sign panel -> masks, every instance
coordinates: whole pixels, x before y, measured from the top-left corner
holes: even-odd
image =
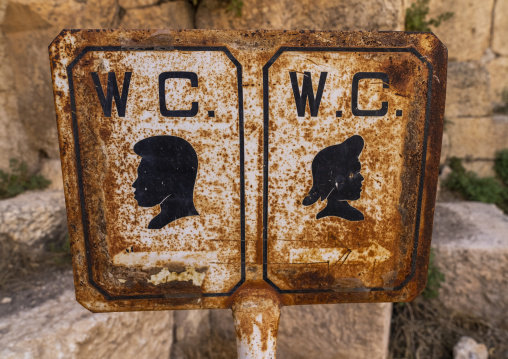
[[[404,157],[405,146],[416,147],[426,142],[426,112],[412,104],[417,103],[425,109],[431,95],[429,85],[431,70],[414,49],[384,48],[379,51],[367,48],[281,48],[264,67],[265,124],[265,222],[267,245],[265,278],[282,293],[297,293],[301,292],[391,290],[411,273],[410,264],[415,255],[411,251],[399,252],[397,247],[416,248],[419,229],[414,219],[419,216],[420,205],[407,206],[412,196],[421,196],[419,176],[413,175],[422,168],[424,157]],[[406,138],[408,126],[414,126],[411,141]]]
[[[299,304],[411,300],[425,285],[439,158],[446,77],[446,49],[432,34],[251,31],[128,31],[62,31],[50,48],[77,297],[81,304],[94,311],[227,308],[237,293],[263,286],[274,290],[284,305]]]

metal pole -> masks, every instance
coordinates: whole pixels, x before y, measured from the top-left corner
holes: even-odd
[[[239,359],[272,359],[276,358],[276,343],[280,314],[281,303],[277,295],[273,289],[260,284],[241,290],[235,298],[232,307],[237,340],[237,350]]]

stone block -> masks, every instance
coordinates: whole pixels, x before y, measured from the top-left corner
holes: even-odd
[[[237,354],[236,345],[236,339],[231,309],[225,310],[207,310],[185,311],[175,311],[175,333],[171,353],[171,359],[223,358],[236,358]]]
[[[2,26],[2,30],[6,33],[33,31],[54,28],[54,39],[60,30],[64,28],[107,28],[112,26],[114,21],[118,16],[119,9],[117,0],[96,0],[78,1],[56,0],[7,0],[4,20]],[[48,43],[44,43],[39,45],[47,50]]]
[[[508,300],[508,276],[508,218],[495,205],[472,202],[456,202],[452,203],[438,203],[436,207],[432,243],[435,253],[435,264],[445,276],[445,281],[439,291],[439,301],[452,312],[467,314],[484,320],[495,326],[508,328]]]
[[[210,338],[212,345],[214,357],[221,358],[237,358],[237,353],[236,332],[235,330],[232,312],[231,310],[212,310],[210,313],[210,325],[212,329],[211,337]]]
[[[281,0],[243,0],[242,16],[236,16],[235,12],[228,9],[227,3],[220,0],[201,0],[196,15],[196,27],[203,29],[285,29],[353,30],[402,30],[404,14],[402,2],[394,0],[370,0],[361,2],[345,0],[335,1],[320,0],[316,1],[306,0],[301,1]]]
[[[277,357],[281,359],[306,359],[310,358],[329,359],[366,359],[377,358],[382,359],[387,358],[392,308],[392,303],[363,303],[359,304],[344,304],[305,306],[284,307],[282,311],[278,337],[277,352]]]
[[[8,54],[7,42],[4,33],[0,29],[0,77],[2,80],[0,83],[0,170],[9,171],[9,160],[13,158],[24,161],[28,164],[30,168],[35,168],[38,161],[38,154],[31,146],[24,127],[19,120],[18,113],[18,103],[14,83],[14,72]]]
[[[48,187],[48,189],[57,190],[63,191],[63,182],[61,165],[61,161],[58,159],[43,159],[41,162],[41,169],[39,173],[41,175],[45,178],[51,181],[51,183]]]
[[[508,116],[496,116],[492,117],[452,118],[446,130],[449,136],[450,142],[450,149],[449,156],[453,156],[470,160],[493,160],[497,151],[508,147]]]
[[[0,82],[0,92],[11,91],[13,90],[14,82],[14,78],[10,62],[7,55],[6,42],[5,36],[2,30],[0,30],[0,62],[3,66],[0,66],[0,75],[2,79]]]
[[[48,241],[60,241],[67,232],[67,221],[64,196],[63,190],[45,190],[43,191],[30,191],[9,199],[0,200],[0,233],[6,234],[15,241],[26,244],[31,247],[36,251],[42,250]]]
[[[450,149],[451,149],[449,133],[445,131],[443,132],[442,143],[441,153],[440,160],[440,164],[442,165],[446,163],[446,161],[449,157]]]
[[[506,106],[502,98],[503,91],[508,91],[508,57],[497,57],[488,63],[487,68],[489,72],[490,76],[490,97],[491,103],[493,108],[504,106]]]
[[[173,335],[173,312],[169,311],[161,312],[138,312],[93,314],[77,303],[72,290],[67,290],[56,299],[49,300],[34,308],[7,316],[0,317],[0,357],[4,359],[25,358],[49,359],[60,358],[103,358],[116,359],[169,358]]]
[[[447,95],[446,102],[445,115],[447,119],[458,117],[477,117],[489,115],[491,112],[491,100],[489,97],[489,73],[486,68],[478,62],[450,62],[448,65]]]
[[[343,304],[283,307],[280,322],[277,343],[277,358],[306,359],[325,359],[329,358],[340,359],[364,359],[377,358],[382,359],[387,357],[388,345],[392,307],[391,303],[380,303],[378,304]],[[236,358],[236,338],[231,310],[213,310],[206,314],[202,311],[198,312],[199,319],[193,321],[191,327],[175,312],[175,318],[177,334],[171,357],[176,359],[209,358]],[[180,328],[187,328],[179,335]],[[193,348],[203,348],[200,352]]]
[[[508,9],[508,1],[504,0],[499,0],[495,2],[494,16],[493,31],[492,48],[494,52],[501,55],[508,56],[508,23],[507,19]]]
[[[36,31],[24,31],[7,33],[7,41],[10,60],[13,65],[19,121],[23,126],[26,135],[32,149],[52,158],[59,158],[58,140],[49,59],[47,51],[47,46],[58,33],[57,29],[43,29]]]
[[[119,4],[121,8],[127,9],[144,7],[156,5],[159,1],[157,0],[119,0]]]
[[[437,28],[433,28],[433,31],[443,43],[447,46],[449,53],[449,60],[455,61],[480,60],[483,56],[485,51],[490,45],[490,37],[492,13],[494,0],[477,1],[473,0],[464,0],[451,2],[446,0],[431,0],[428,18],[435,18],[441,14],[448,12],[453,12],[454,16],[449,20],[444,22]]]
[[[177,359],[196,358],[203,358],[208,356],[210,341],[210,322],[209,318],[210,314],[210,310],[187,310],[183,311],[175,311],[174,314],[175,327],[174,340],[171,350],[171,358]]]
[[[7,8],[7,3],[6,1],[2,1],[1,3],[0,1],[0,24],[2,24],[4,20],[5,16],[6,6]]]
[[[59,154],[50,68],[47,47],[60,31],[64,28],[105,28],[112,27],[118,17],[118,5],[116,0],[89,0],[85,1],[41,0],[7,0],[5,4],[5,16],[1,27],[6,39],[5,52],[10,65],[9,71],[14,74],[12,82],[16,101],[17,113],[8,120],[19,123],[17,127],[22,126],[30,151],[25,152],[17,151],[26,157],[30,157],[28,161],[32,171],[37,170],[39,159],[39,152],[51,158],[59,158]],[[11,150],[12,155],[17,153]]]
[[[194,10],[191,4],[187,1],[174,1],[172,2],[164,3],[160,5],[128,10],[120,22],[120,28],[126,28],[137,29],[150,28],[155,29],[159,28],[164,29],[190,29],[194,28]]]
[[[481,177],[495,177],[495,172],[493,167],[494,165],[494,159],[469,159],[467,158],[462,161],[463,166],[467,171],[471,171],[477,174]]]
[[[20,161],[24,161],[28,165],[30,169],[34,169],[38,164],[38,152],[32,147],[28,136],[23,125],[19,120],[18,114],[17,99],[14,91],[0,91],[0,170],[10,172],[10,159],[16,159]]]

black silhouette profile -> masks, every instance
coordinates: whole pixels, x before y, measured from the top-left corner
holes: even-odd
[[[312,164],[313,187],[303,201],[303,206],[308,206],[313,204],[319,199],[322,201],[327,200],[327,204],[325,208],[317,214],[316,219],[318,219],[329,216],[335,216],[351,221],[359,221],[364,220],[364,215],[357,209],[351,206],[347,201],[359,200],[361,194],[364,177],[360,174],[361,164],[358,158],[364,146],[364,141],[362,137],[358,135],[354,135],[346,140],[342,143],[328,147],[320,151],[315,157]]]
[[[137,170],[138,177],[132,185],[135,189],[134,196],[140,207],[153,207],[160,204],[161,212],[151,220],[148,226],[149,229],[159,229],[176,220],[183,217],[199,215],[193,204],[193,191],[198,169],[198,160],[196,152],[186,140],[173,136],[154,136],[142,140],[134,145],[134,152],[142,158]]]

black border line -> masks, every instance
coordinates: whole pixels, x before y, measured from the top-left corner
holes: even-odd
[[[416,56],[420,61],[426,65],[429,71],[428,78],[427,97],[422,154],[421,172],[418,193],[413,250],[411,254],[411,271],[401,283],[395,287],[391,288],[380,287],[362,288],[362,291],[397,291],[405,287],[414,276],[416,272],[416,260],[419,241],[419,234],[421,223],[421,209],[423,197],[423,190],[425,179],[425,173],[428,137],[428,133],[430,122],[430,115],[432,91],[433,67],[417,50],[411,47],[405,48],[365,48],[343,47],[281,47],[263,67],[263,114],[264,118],[263,125],[264,129],[263,134],[263,244],[263,279],[279,293],[284,294],[293,294],[291,293],[304,294],[338,292],[330,289],[283,290],[268,278],[268,174],[269,116],[269,103],[268,70],[280,56],[284,52],[381,52],[386,53],[409,52]],[[357,291],[345,291],[339,293],[346,293],[359,292]]]
[[[86,255],[88,278],[89,284],[101,293],[108,301],[115,300],[138,299],[180,299],[184,297],[223,297],[231,296],[245,281],[245,190],[244,155],[244,118],[243,99],[242,66],[226,47],[222,46],[218,47],[196,46],[162,46],[140,47],[106,46],[86,46],[66,68],[69,86],[73,134],[74,138],[78,180],[78,190],[80,199]],[[237,77],[239,104],[239,133],[240,155],[240,199],[241,233],[241,279],[229,292],[223,293],[210,293],[192,294],[185,296],[185,294],[175,293],[174,298],[171,294],[149,295],[111,295],[97,283],[93,280],[93,257],[91,253],[89,235],[89,222],[85,204],[82,173],[82,169],[76,108],[72,69],[86,53],[96,51],[175,51],[220,51],[224,52],[237,68]]]

